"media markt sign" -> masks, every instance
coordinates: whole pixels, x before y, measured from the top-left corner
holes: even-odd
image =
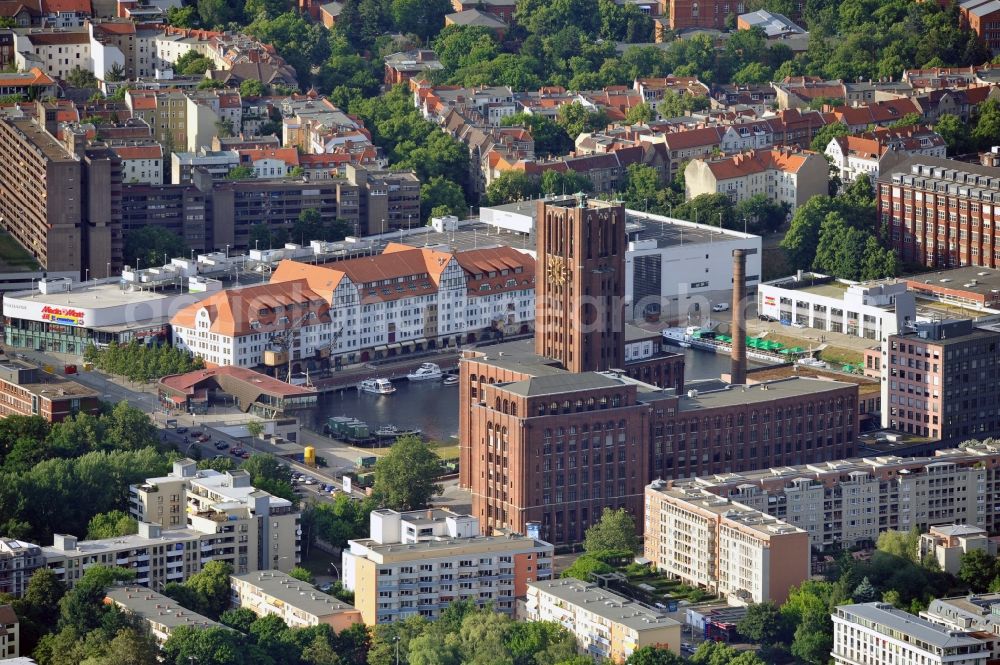
[[[73,326],[84,326],[84,312],[70,308],[64,308],[48,306],[43,306],[41,312],[41,316],[42,320],[55,324]]]

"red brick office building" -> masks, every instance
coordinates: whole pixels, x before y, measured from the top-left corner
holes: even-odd
[[[839,382],[805,378],[784,379],[753,386],[730,386],[716,380],[683,394],[683,355],[637,351],[654,340],[623,327],[597,331],[588,338],[580,321],[589,321],[595,304],[620,302],[617,248],[624,252],[624,212],[620,207],[581,198],[539,202],[538,261],[544,272],[537,300],[552,304],[536,313],[536,343],[516,342],[465,352],[460,363],[460,485],[472,489],[472,511],[486,533],[500,527],[523,533],[536,524],[541,538],[555,544],[578,542],[606,507],[626,507],[642,526],[643,488],[654,478],[679,478],[851,457],[857,432],[858,386]],[[650,367],[670,378],[656,382],[628,378]],[[600,315],[613,319],[613,307]],[[622,233],[617,243],[610,234]]]
[[[889,228],[890,241],[903,261],[938,268],[946,268],[970,265],[993,268],[1000,267],[1000,234],[1000,210],[1000,168],[934,157],[916,156],[900,162],[878,177],[878,204],[879,220]]]

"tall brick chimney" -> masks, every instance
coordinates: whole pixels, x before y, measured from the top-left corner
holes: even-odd
[[[732,315],[731,333],[732,337],[731,366],[731,372],[730,384],[735,385],[742,385],[746,383],[746,329],[744,303],[746,295],[746,252],[742,249],[734,249],[733,254],[733,291],[731,311]]]

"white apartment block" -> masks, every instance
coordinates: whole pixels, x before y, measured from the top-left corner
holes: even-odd
[[[838,665],[985,665],[990,655],[988,642],[958,631],[935,624],[882,603],[867,603],[852,605],[838,606],[832,616],[834,631],[833,662]]]
[[[85,27],[71,30],[31,28],[14,31],[15,46],[14,61],[19,71],[26,71],[35,65],[53,78],[66,79],[71,72],[77,68],[91,73],[95,70],[91,52],[91,36]]]
[[[259,616],[275,615],[279,617],[291,628],[302,628],[325,624],[338,633],[356,623],[362,623],[360,612],[352,606],[318,590],[312,585],[292,577],[282,571],[257,571],[231,577],[232,603],[234,607],[248,608]]]
[[[202,357],[208,364],[252,367],[262,364],[284,364],[288,359],[268,346],[271,334],[291,329],[292,362],[329,357],[334,364],[362,363],[386,353],[418,346],[455,346],[485,332],[528,333],[534,319],[534,259],[530,256],[506,247],[451,253],[390,243],[382,255],[346,260],[319,266],[287,260],[279,263],[268,284],[223,291],[178,312],[171,321],[176,345]]]
[[[889,529],[905,531],[915,528],[925,531],[936,525],[963,524],[978,526],[992,533],[996,528],[996,515],[1000,508],[1000,445],[985,442],[967,445],[964,449],[938,450],[933,457],[898,457],[889,455],[776,468],[698,478],[673,484],[678,487],[697,488],[768,514],[808,532],[811,546],[817,550],[836,544],[846,548],[874,543],[880,533]]]
[[[561,625],[573,634],[582,653],[601,660],[608,659],[615,663],[623,663],[636,650],[646,646],[665,648],[680,656],[681,624],[664,615],[591,583],[563,578],[529,583],[524,608],[524,616],[519,618],[531,621],[552,621]]]
[[[136,572],[135,584],[161,590],[169,582],[182,582],[201,570],[201,539],[204,534],[194,529],[185,528],[165,530],[158,525],[140,521],[138,534],[99,540],[78,540],[74,535],[54,534],[53,546],[42,547],[47,567],[69,588],[73,587],[91,566],[121,567]],[[205,546],[214,544],[209,538]]]
[[[185,528],[209,535],[200,542],[200,561],[222,560],[230,564],[236,574],[265,569],[289,570],[299,563],[301,538],[300,514],[292,502],[256,489],[251,485],[249,475],[241,470],[222,473],[211,470],[198,470],[192,460],[178,460],[170,475],[147,479],[144,483],[130,486],[130,513],[139,520],[162,525],[164,535]]]
[[[19,658],[20,654],[20,641],[19,620],[10,604],[0,605],[0,662],[5,662],[9,659]]]
[[[45,566],[45,561],[41,548],[35,544],[8,538],[0,537],[0,594],[8,594],[20,598],[23,594],[35,569]]]
[[[761,193],[774,202],[786,204],[792,213],[812,196],[828,194],[828,165],[823,155],[808,151],[794,151],[776,148],[769,150],[755,150],[719,159],[693,159],[685,169],[686,198],[690,200],[698,195],[719,193],[726,194],[735,204]]]
[[[105,599],[119,608],[143,620],[148,626],[153,636],[159,644],[165,643],[177,628],[186,627],[197,629],[220,628],[224,626],[178,604],[168,597],[144,587],[128,585],[121,585],[107,588]]]
[[[808,579],[810,560],[808,536],[805,531],[754,509],[690,486],[669,486],[663,481],[655,481],[646,488],[645,527],[645,556],[659,570],[690,585],[708,589],[724,597],[732,604],[745,604],[769,601],[784,602],[791,588]]]
[[[491,603],[496,611],[513,615],[515,598],[525,597],[529,582],[552,579],[553,545],[533,538],[515,535],[479,536],[479,518],[439,509],[404,513],[381,508],[370,513],[370,538],[349,541],[349,549],[344,551],[341,571],[344,587],[355,593],[355,605],[366,625],[389,623],[417,614],[434,619],[454,600],[471,600],[481,607]]]
[[[164,185],[163,162],[163,148],[158,144],[140,145],[111,146],[111,149],[121,161],[122,173],[122,182],[127,183],[138,183],[154,185]]]

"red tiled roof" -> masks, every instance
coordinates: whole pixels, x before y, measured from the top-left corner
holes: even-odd
[[[41,6],[42,12],[47,14],[66,13],[73,13],[91,15],[92,9],[90,0],[41,0]]]
[[[146,146],[124,146],[111,148],[119,158],[123,160],[144,159],[160,159],[163,155],[161,145],[148,145]]]
[[[296,148],[279,148],[257,149],[253,148],[245,149],[241,149],[238,151],[243,162],[254,162],[266,159],[273,159],[280,160],[286,163],[294,166],[299,164],[299,154]]]
[[[160,381],[163,386],[186,395],[194,395],[199,389],[201,383],[219,376],[228,376],[246,383],[251,383],[262,392],[288,397],[314,394],[315,390],[290,384],[246,368],[230,366],[225,366],[193,371],[185,374],[166,376]]]
[[[755,173],[759,173],[770,170],[780,170],[784,172],[796,172],[805,162],[808,154],[816,154],[804,152],[799,153],[782,150],[758,150],[747,153],[742,153],[729,158],[707,162],[707,165],[717,180],[726,180],[743,177]]]
[[[54,80],[36,67],[32,67],[27,73],[0,73],[0,86],[14,87],[21,86],[46,86],[54,84]]]
[[[846,124],[850,126],[874,124],[898,120],[911,113],[921,114],[920,108],[912,99],[893,99],[857,107],[841,106],[833,109],[834,115]]]

